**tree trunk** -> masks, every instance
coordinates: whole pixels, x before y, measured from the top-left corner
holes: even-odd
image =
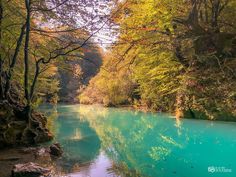
[[[215,32],[219,32],[218,21],[219,12],[220,4],[220,0],[213,0],[212,7],[212,16],[211,23],[212,27]]]
[[[26,11],[27,15],[26,20],[26,34],[25,38],[24,55],[24,82],[25,98],[27,102],[26,109],[25,107],[26,114],[28,121],[29,121],[31,114],[31,104],[29,92],[29,49],[30,31],[30,26],[31,14],[30,10],[31,0],[25,0]]]
[[[34,93],[35,88],[39,74],[40,70],[40,65],[41,59],[36,62],[36,66],[34,78],[32,83],[30,93],[30,97],[31,101],[32,101]]]
[[[208,23],[208,13],[207,0],[204,0],[204,4],[205,18],[205,22]]]
[[[3,82],[3,74],[2,76],[3,70],[3,62],[1,53],[2,51],[2,28],[3,12],[3,7],[2,0],[0,0],[0,100],[3,100],[4,98]]]
[[[25,24],[24,24],[21,29],[20,35],[17,41],[17,43],[14,53],[12,60],[7,73],[5,87],[4,94],[5,98],[8,98],[9,94],[10,87],[11,83],[10,83],[11,81],[12,73],[15,66],[16,62],[20,49],[23,39],[24,35],[25,28]]]

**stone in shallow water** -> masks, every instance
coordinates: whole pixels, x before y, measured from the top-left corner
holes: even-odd
[[[51,145],[50,148],[50,154],[55,156],[60,157],[63,153],[62,149],[59,143],[55,143]]]
[[[51,156],[51,155],[49,151],[49,148],[41,147],[43,148],[40,148],[36,151],[35,156],[36,160],[45,163],[43,164],[51,163],[51,159],[52,161]]]
[[[12,177],[51,177],[52,175],[52,170],[48,168],[41,167],[41,166],[35,163],[30,162],[28,163],[22,164],[18,164],[13,167],[12,173]]]

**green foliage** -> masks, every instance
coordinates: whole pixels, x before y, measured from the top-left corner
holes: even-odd
[[[140,1],[132,0],[127,3],[118,16],[113,19],[120,26],[117,44],[112,49],[113,57],[109,58],[108,66],[104,65],[104,68],[109,70],[109,72],[101,72],[88,87],[91,94],[93,89],[100,87],[101,90],[107,89],[102,95],[96,97],[105,98],[110,100],[114,98],[114,89],[117,94],[115,98],[119,98],[118,95],[122,95],[122,100],[132,100],[128,103],[134,104],[139,107],[154,110],[168,111],[173,112],[177,110],[178,116],[184,116],[187,112],[186,117],[222,120],[235,120],[236,112],[235,86],[236,80],[235,74],[236,54],[235,18],[234,20],[236,5],[234,1],[219,0],[219,6],[216,4],[210,5],[209,1],[201,2],[196,0],[197,7],[189,1],[171,0],[164,1],[158,0],[142,0]],[[128,93],[122,90],[126,85],[127,77],[134,85]],[[127,76],[124,78],[121,74],[126,72]],[[116,7],[120,8],[123,2]],[[85,94],[89,100],[89,94]],[[118,79],[120,75],[123,79]],[[113,79],[119,80],[117,83]],[[121,102],[119,101],[110,101],[113,102]]]
[[[100,73],[91,80],[89,85],[82,93],[79,97],[80,102],[83,103],[89,104],[94,103],[98,103],[103,104],[107,106],[113,106],[125,104],[128,104],[130,100],[129,99],[132,93],[132,92],[134,85],[131,79],[129,74],[126,72],[118,72],[120,73],[105,70],[101,69]]]
[[[7,90],[7,78],[10,77],[10,87],[9,91],[12,98],[17,102],[26,103],[26,98],[25,89],[29,90],[31,96],[30,104],[34,107],[43,101],[46,101],[56,103],[58,99],[57,93],[59,92],[58,66],[65,67],[65,60],[79,60],[83,57],[84,51],[79,47],[83,41],[83,40],[88,38],[89,34],[85,29],[71,29],[71,19],[63,19],[59,18],[62,12],[58,12],[53,10],[48,9],[48,2],[44,1],[31,1],[31,17],[30,24],[31,24],[29,44],[29,49],[27,52],[29,56],[28,66],[29,73],[27,77],[29,81],[26,87],[24,83],[26,79],[24,74],[26,65],[25,66],[24,57],[25,37],[27,32],[24,26],[26,23],[26,14],[25,3],[27,2],[17,0],[9,1],[2,0],[1,3],[1,9],[3,9],[3,15],[1,18],[1,33],[0,46],[1,44],[0,52],[1,66],[0,71],[1,85],[4,89],[2,90]],[[18,52],[14,66],[11,66],[13,61],[13,57],[17,50]],[[20,43],[19,44],[20,34],[24,34]],[[64,8],[68,8],[70,7],[64,4]],[[55,5],[60,1],[54,1]],[[17,49],[18,43],[20,48]],[[36,73],[38,68],[38,76]],[[69,53],[72,57],[68,56]]]

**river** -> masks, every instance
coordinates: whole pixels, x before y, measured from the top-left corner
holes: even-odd
[[[236,177],[236,123],[228,122],[215,122],[203,120],[193,120],[187,119],[177,120],[169,114],[157,113],[145,113],[133,110],[118,108],[106,108],[96,105],[92,106],[80,105],[62,105],[54,107],[47,105],[41,106],[41,110],[49,116],[49,126],[55,135],[55,141],[59,142],[63,146],[64,152],[64,156],[57,164],[65,174],[72,177],[99,177],[122,176],[163,177],[210,177],[214,176],[219,177]]]

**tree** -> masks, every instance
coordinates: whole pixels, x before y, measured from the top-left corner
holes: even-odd
[[[113,2],[114,1],[99,1],[70,0],[57,0],[45,1],[39,0],[35,1],[27,0],[20,2],[16,1],[6,2],[6,11],[12,16],[4,18],[4,23],[7,24],[5,29],[1,28],[7,34],[5,41],[8,37],[12,42],[12,46],[8,47],[4,41],[4,47],[5,60],[3,60],[3,66],[1,78],[3,87],[2,88],[2,99],[6,99],[13,104],[17,104],[16,97],[22,99],[25,106],[23,111],[26,116],[26,118],[29,122],[33,104],[36,102],[36,96],[39,96],[39,90],[44,88],[37,89],[38,80],[42,77],[50,77],[44,72],[50,72],[47,68],[53,65],[56,66],[56,62],[72,56],[77,56],[77,59],[81,59],[83,52],[82,48],[89,43],[94,42],[93,38],[106,26],[113,23],[109,15],[109,9]],[[21,96],[17,96],[13,87],[20,87],[20,88],[17,94]],[[120,9],[118,7],[117,11],[112,12],[112,17],[114,17]],[[10,26],[14,26],[14,33],[7,28]],[[16,74],[22,79],[19,80],[15,80]],[[18,67],[23,64],[24,66],[24,71]],[[15,24],[12,17],[16,17],[17,23]],[[23,63],[18,58],[24,58]],[[6,52],[6,48],[10,48],[8,52]],[[9,58],[9,62],[5,58]],[[42,80],[46,82],[46,78]]]
[[[119,14],[112,20],[119,26],[116,44],[112,46],[112,52],[116,54],[115,58],[110,58],[110,66],[116,66],[117,69],[114,75],[119,75],[121,70],[129,71],[130,78],[134,81],[136,86],[129,98],[135,100],[135,104],[149,109],[174,112],[176,109],[178,114],[186,117],[216,119],[222,119],[223,116],[228,120],[234,119],[235,113],[235,93],[235,72],[234,68],[235,64],[235,27],[234,18],[236,5],[234,1],[226,0],[214,0],[210,1],[206,0],[176,1],[168,0],[163,2],[154,0],[139,1],[131,0],[123,7]],[[115,8],[120,8],[124,2],[120,2]]]

